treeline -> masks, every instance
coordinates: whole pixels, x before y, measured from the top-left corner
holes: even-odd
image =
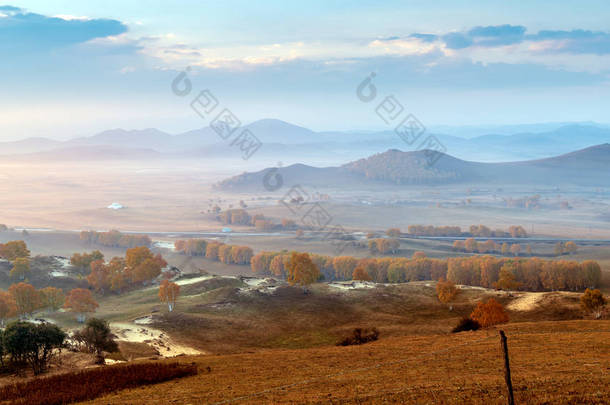
[[[516,238],[527,237],[527,231],[521,226],[510,226],[508,231],[498,230],[492,230],[488,227],[483,225],[471,225],[468,231],[463,232],[461,228],[457,226],[441,226],[437,227],[433,226],[415,225],[410,225],[408,228],[408,233],[415,236],[439,236],[444,237],[461,236],[484,237],[511,237]]]
[[[108,247],[129,248],[143,246],[150,247],[152,244],[152,240],[148,235],[128,234],[124,234],[116,230],[112,230],[107,232],[83,231],[79,234],[81,240],[91,244],[97,244]]]
[[[261,231],[268,231],[276,229],[281,230],[292,230],[297,229],[297,225],[294,220],[286,219],[282,219],[281,223],[277,224],[270,219],[266,218],[263,214],[250,215],[245,209],[230,209],[225,211],[224,211],[217,214],[216,219],[225,225],[235,225],[252,226]]]
[[[191,239],[187,240],[177,240],[174,245],[176,251],[191,256],[201,256],[211,260],[219,261],[226,264],[234,264],[245,265],[249,264],[253,256],[253,252],[251,248],[247,246],[230,245],[215,241],[211,241],[203,239]]]
[[[6,320],[18,316],[21,320],[32,316],[34,312],[41,310],[56,311],[63,307],[67,310],[76,314],[78,319],[84,319],[84,314],[94,312],[98,305],[93,298],[90,290],[78,288],[72,289],[66,297],[61,289],[53,287],[46,287],[38,290],[30,284],[22,282],[16,284],[12,284],[7,291],[0,291],[0,325],[3,325]]]
[[[593,288],[599,285],[601,278],[601,268],[596,261],[587,261],[580,263],[572,261],[546,261],[538,258],[526,259],[509,259],[490,256],[475,256],[466,258],[432,259],[419,252],[414,258],[367,258],[359,259],[348,256],[333,257],[315,254],[310,254],[311,259],[326,280],[349,280],[353,279],[368,280],[380,283],[395,283],[415,281],[446,279],[458,284],[504,289],[533,291],[566,290],[577,291],[589,287]],[[261,275],[271,275],[286,278],[291,252],[261,252],[252,257],[251,264],[252,271]]]
[[[447,279],[455,283],[490,288],[533,291],[550,291],[563,290],[578,291],[587,288],[594,288],[599,285],[601,278],[601,269],[598,263],[590,260],[580,263],[573,261],[548,261],[537,258],[525,259],[512,259],[498,258],[491,256],[474,256],[466,258],[448,258],[447,263]]]

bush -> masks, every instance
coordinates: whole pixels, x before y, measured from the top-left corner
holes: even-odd
[[[469,317],[463,317],[458,323],[452,330],[451,332],[453,333],[457,333],[465,331],[475,331],[481,328],[481,326],[479,322]]]
[[[13,404],[24,405],[56,405],[89,400],[118,390],[152,384],[197,374],[197,366],[193,364],[169,363],[153,363],[147,362],[134,364],[109,366],[89,369],[16,383],[0,387],[0,398],[4,401],[9,401]]]
[[[336,345],[340,346],[359,345],[378,340],[379,332],[376,328],[368,329],[357,328],[353,330],[351,335],[344,338]]]
[[[480,323],[481,326],[485,328],[498,324],[507,323],[509,318],[501,304],[492,298],[491,298],[486,302],[479,302],[470,316],[473,319]]]

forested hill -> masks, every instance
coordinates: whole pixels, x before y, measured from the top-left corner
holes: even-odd
[[[567,154],[547,159],[517,162],[497,163],[485,163],[464,161],[446,154],[439,154],[426,150],[406,152],[393,149],[337,167],[318,168],[300,164],[293,165],[283,168],[269,168],[258,172],[242,174],[225,180],[217,184],[218,189],[238,191],[264,191],[265,178],[272,182],[279,173],[286,184],[297,184],[321,187],[355,187],[375,184],[410,185],[422,185],[466,183],[496,186],[522,184],[526,185],[559,186],[567,184],[574,185],[602,187],[610,186],[610,144],[603,144]]]

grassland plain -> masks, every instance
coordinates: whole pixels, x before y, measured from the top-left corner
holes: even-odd
[[[390,337],[363,346],[340,347],[331,346],[297,350],[274,349],[232,355],[185,357],[184,362],[195,361],[201,372],[196,376],[148,387],[122,391],[87,402],[91,404],[129,404],[274,403],[365,403],[506,404],[502,359],[497,328],[482,331],[424,336]],[[502,326],[508,336],[516,403],[526,404],[606,404],[610,393],[610,321],[578,321],[515,323]]]

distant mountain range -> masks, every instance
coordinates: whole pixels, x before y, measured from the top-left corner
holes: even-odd
[[[487,163],[466,161],[444,154],[431,166],[429,159],[429,151],[405,152],[393,149],[339,166],[319,168],[300,164],[279,168],[269,168],[258,172],[246,173],[227,179],[217,184],[218,189],[237,192],[264,192],[265,177],[275,181],[276,173],[282,176],[284,184],[299,185],[317,188],[336,188],[343,189],[358,186],[376,185],[451,184],[460,183],[492,185],[498,187],[509,185],[522,185],[555,186],[572,185],[594,187],[610,187],[610,144],[603,144],[551,158],[507,163]]]
[[[92,136],[60,141],[44,138],[30,138],[20,141],[0,142],[0,153],[3,157],[36,158],[44,160],[55,159],[83,159],[176,158],[181,159],[225,156],[239,158],[239,153],[228,148],[229,142],[222,139],[209,127],[174,135],[152,128],[140,130],[112,129]],[[393,131],[317,132],[282,121],[273,119],[263,119],[245,126],[263,142],[263,146],[257,153],[257,158],[267,162],[307,162],[311,164],[335,165],[361,157],[390,149],[408,150],[409,148]],[[573,124],[555,127],[550,124],[514,126],[514,130],[524,128],[539,129],[543,132],[522,132],[506,135],[507,128],[503,128],[500,134],[492,134],[469,137],[465,132],[447,128],[447,130],[461,135],[435,134],[440,142],[445,146],[447,153],[461,159],[485,162],[495,162],[545,158],[604,143],[610,142],[610,128],[595,124]],[[471,133],[480,133],[482,128],[473,128]]]

